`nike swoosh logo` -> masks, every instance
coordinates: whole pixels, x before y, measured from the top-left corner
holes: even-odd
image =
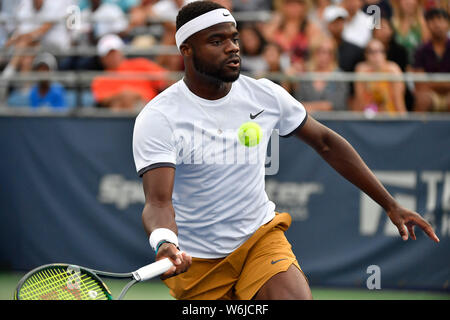
[[[223,16],[229,16],[230,14],[229,13],[225,14],[227,13],[223,13]]]
[[[282,258],[284,259],[279,259],[274,261],[273,259],[271,262],[271,264],[275,264],[280,261],[285,260],[287,260],[287,258]]]
[[[264,109],[262,110],[256,114],[254,116],[251,112],[250,115],[250,119],[254,119],[258,116],[263,112],[264,112]]]

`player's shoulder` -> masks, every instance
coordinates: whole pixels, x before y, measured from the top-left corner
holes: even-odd
[[[182,94],[179,87],[181,83],[178,81],[167,88],[147,103],[137,116],[137,120],[154,117],[155,114],[162,114],[166,115],[177,112],[178,106],[181,100],[179,95]]]
[[[276,84],[270,80],[266,78],[261,78],[257,79],[244,75],[240,75],[239,80],[240,84],[243,85],[252,86],[254,87],[265,88],[273,86],[277,85]]]
[[[273,97],[279,88],[280,86],[270,80],[266,78],[261,78],[257,79],[244,75],[240,75],[239,82],[240,90],[239,94],[247,93],[251,93],[255,98],[259,97],[265,99],[269,98],[271,96]]]

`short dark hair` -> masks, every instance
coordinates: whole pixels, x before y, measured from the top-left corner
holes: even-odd
[[[178,13],[176,20],[176,30],[178,31],[184,24],[197,17],[203,14],[216,9],[225,8],[217,3],[210,1],[195,1],[190,3],[183,7]]]
[[[447,20],[448,21],[450,20],[450,16],[449,15],[444,9],[438,8],[433,8],[426,11],[425,15],[425,19],[428,21],[433,19],[436,18],[443,18]]]

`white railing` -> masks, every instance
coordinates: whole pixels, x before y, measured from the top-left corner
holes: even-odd
[[[264,77],[275,81],[308,82],[316,80],[324,80],[332,82],[376,82],[381,81],[396,82],[400,81],[407,82],[429,82],[450,83],[450,73],[422,73],[406,72],[402,74],[396,75],[388,73],[370,73],[336,72],[327,73],[319,72],[308,72],[291,75],[279,72],[269,72],[265,73],[261,72],[255,73],[242,73],[255,78]],[[119,80],[130,79],[159,80],[163,79],[178,80],[183,76],[184,72],[168,72],[160,74],[147,74],[140,72],[134,72],[120,73],[97,71],[58,71],[54,72],[32,72],[16,73],[8,78],[8,82],[17,84],[42,80],[47,80],[63,82],[67,85],[72,84],[76,86],[85,85],[89,85],[94,78],[100,76]]]
[[[67,117],[90,118],[135,118],[139,112],[138,110],[122,111],[118,112],[102,108],[75,108],[58,111],[48,108],[39,108],[35,109],[27,108],[12,108],[0,106],[0,117]],[[370,116],[363,112],[343,111],[328,111],[326,112],[316,112],[311,115],[316,119],[322,121],[378,121],[382,122],[403,121],[448,121],[450,126],[450,113],[430,113],[424,112],[420,113],[412,112],[400,115],[399,114],[379,113]]]

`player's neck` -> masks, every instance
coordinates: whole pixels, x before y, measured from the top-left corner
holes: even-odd
[[[183,79],[185,83],[191,92],[200,97],[204,99],[211,100],[216,100],[222,98],[228,94],[232,86],[232,82],[224,82],[219,80],[211,81],[211,79],[206,79],[199,77],[192,77],[187,72]]]

